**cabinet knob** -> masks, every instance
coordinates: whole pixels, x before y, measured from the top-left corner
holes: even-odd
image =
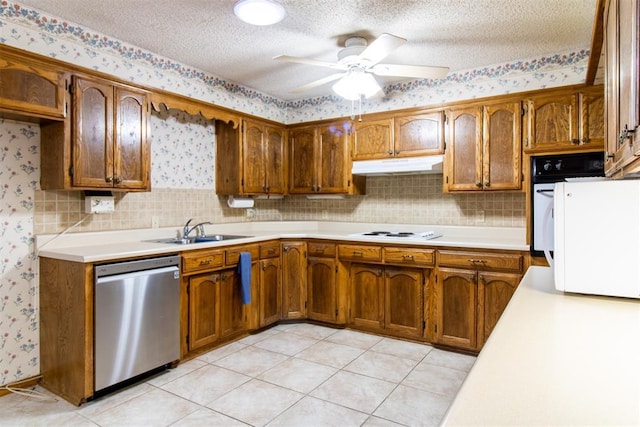
[[[582,138],[582,143],[587,143],[591,140],[589,138],[585,137],[586,138]]]
[[[389,150],[388,153],[389,155],[393,155],[393,150]]]
[[[288,246],[283,246],[283,251],[286,252],[290,249],[289,248]]]
[[[575,145],[578,145],[580,142],[580,140],[576,138],[575,138],[571,140],[571,143]]]
[[[113,182],[113,178],[109,176],[108,175],[105,179],[105,180],[107,183],[111,183]]]
[[[484,185],[486,188],[490,187],[490,182],[487,181]]]
[[[122,183],[123,179],[120,177],[116,177],[114,180],[115,183],[118,184]]]
[[[482,183],[479,181],[475,183],[476,187],[480,188],[482,187]]]

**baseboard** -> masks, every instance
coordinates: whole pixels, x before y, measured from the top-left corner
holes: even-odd
[[[7,389],[7,387],[12,388],[28,388],[37,385],[42,376],[40,375],[37,376],[33,377],[5,385],[0,387],[0,397],[11,393],[11,391]]]

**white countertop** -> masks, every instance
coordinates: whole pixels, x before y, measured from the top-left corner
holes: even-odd
[[[544,267],[530,267],[451,406],[443,422],[446,426],[475,425],[487,426],[492,425],[617,425],[640,425],[640,300],[563,293],[555,290],[553,283],[553,269]]]
[[[61,235],[36,235],[36,245],[38,256],[88,263],[136,257],[166,254],[189,250],[249,243],[282,238],[312,238],[364,242],[380,242],[390,244],[407,244],[418,246],[516,250],[528,251],[524,228],[416,225],[355,223],[311,221],[272,221],[268,222],[249,222],[206,225],[205,230],[207,234],[234,234],[251,236],[243,239],[182,245],[153,243],[145,240],[169,238],[175,237],[182,227],[178,227],[77,233],[69,233]],[[355,236],[351,234],[375,230],[425,232],[434,231],[443,236],[432,240],[424,240]]]

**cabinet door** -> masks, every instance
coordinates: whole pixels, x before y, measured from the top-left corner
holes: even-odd
[[[271,258],[260,261],[260,328],[278,321],[281,315],[282,289],[281,283],[280,258]]]
[[[474,350],[477,346],[476,331],[477,289],[477,272],[473,271],[457,269],[441,268],[436,281],[436,325],[435,342],[456,347]]]
[[[572,149],[579,148],[577,102],[577,94],[560,94],[537,97],[528,101],[528,134],[525,143],[525,151],[536,151],[566,149]]]
[[[351,292],[350,299],[349,322],[354,326],[372,330],[382,331],[384,327],[384,285],[383,270],[381,267],[356,264],[352,264],[350,271],[350,284]]]
[[[288,242],[286,241],[281,244],[282,264],[282,285],[283,291],[282,314],[282,319],[297,319],[306,317],[306,302],[307,276],[306,269],[307,265],[306,258],[306,242]]]
[[[58,118],[66,117],[65,99],[66,83],[66,76],[64,72],[49,68],[37,62],[33,62],[25,58],[17,57],[4,53],[0,59],[0,104],[4,110],[38,116],[44,116]]]
[[[478,274],[480,310],[479,311],[482,315],[479,324],[479,347],[485,342],[494,328],[520,282],[522,276],[518,274],[498,273],[481,272]]]
[[[290,147],[290,168],[289,193],[304,193],[308,194],[314,192],[317,184],[315,180],[316,175],[315,152],[315,131],[313,127],[305,127],[307,128],[292,129],[289,131]]]
[[[580,144],[586,147],[593,148],[602,148],[604,144],[605,121],[604,112],[604,93],[599,85],[597,90],[580,92]]]
[[[148,103],[146,94],[122,88],[116,88],[115,92],[116,102],[116,130],[114,152],[114,170],[113,177],[114,187],[126,189],[140,190],[149,188],[150,153],[148,143]]]
[[[483,190],[516,190],[521,188],[522,169],[521,164],[521,102],[512,102],[485,106],[483,118]]]
[[[394,156],[399,157],[439,154],[444,152],[444,124],[442,112],[433,113],[394,118]]]
[[[287,189],[286,182],[285,144],[286,140],[284,129],[281,128],[266,126],[266,139],[265,154],[266,162],[265,169],[267,186],[266,191],[269,194],[285,194]]]
[[[235,270],[226,270],[220,273],[220,334],[221,338],[237,334],[245,330],[244,306],[242,302],[240,276]]]
[[[475,107],[466,109],[451,110],[447,113],[448,121],[448,130],[445,165],[444,191],[476,190],[482,188],[482,107]]]
[[[418,338],[422,335],[423,315],[423,299],[422,295],[423,281],[423,274],[421,270],[417,269],[403,269],[385,268],[385,275],[384,318],[385,330],[388,334],[412,338]]]
[[[336,279],[337,265],[335,259],[325,258],[312,258],[310,257],[308,261],[308,278],[307,282],[308,286],[308,318],[315,320],[329,322],[336,322],[337,316],[337,283]]]
[[[266,153],[264,141],[266,137],[262,124],[246,119],[243,123],[243,187],[243,194],[261,194],[267,191],[267,183],[265,171]]]
[[[316,192],[325,193],[348,193],[348,184],[350,172],[349,167],[349,129],[344,127],[340,124],[331,124],[333,125],[323,126],[318,129],[318,151],[319,159],[317,171],[317,185]]]
[[[375,121],[357,122],[355,126],[355,132],[353,142],[352,160],[366,160],[393,157],[393,118]]]
[[[219,337],[220,331],[219,325],[220,299],[220,276],[217,272],[213,274],[206,274],[190,277],[189,282],[189,351],[191,351],[216,341]]]
[[[88,79],[74,78],[73,107],[73,117],[74,125],[72,150],[73,160],[72,182],[75,187],[112,188],[114,179],[114,128],[114,93],[113,86],[107,82],[96,79]]]

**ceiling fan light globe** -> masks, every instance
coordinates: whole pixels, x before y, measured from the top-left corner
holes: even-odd
[[[362,96],[369,98],[382,92],[382,90],[379,84],[371,74],[362,71],[358,72],[351,71],[332,86],[332,90],[340,96],[348,100],[358,100]]]
[[[272,25],[282,20],[286,14],[284,7],[280,4],[273,0],[240,0],[235,3],[233,10],[235,15],[241,20],[252,25],[263,26]]]

